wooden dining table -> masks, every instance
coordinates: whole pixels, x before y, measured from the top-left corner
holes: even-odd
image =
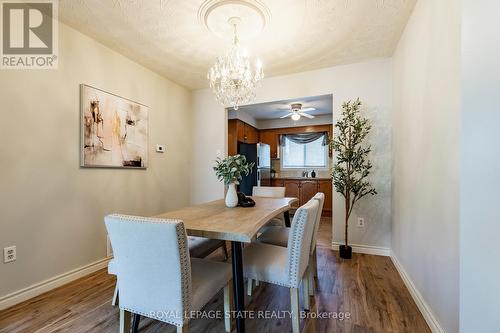
[[[254,207],[243,207],[227,208],[223,199],[217,200],[172,211],[155,216],[156,218],[177,219],[183,220],[187,235],[223,240],[231,242],[232,257],[233,290],[236,315],[236,328],[239,333],[245,332],[245,319],[243,262],[242,249],[244,243],[249,243],[256,238],[257,232],[273,218],[282,213],[285,215],[285,225],[290,226],[289,209],[299,199],[288,197],[282,198],[252,197],[256,204]]]

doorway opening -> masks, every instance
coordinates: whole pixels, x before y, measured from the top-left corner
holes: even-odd
[[[251,161],[256,163],[252,174],[241,182],[240,191],[247,195],[251,195],[253,186],[285,187],[285,196],[299,198],[298,202],[294,208],[304,204],[318,192],[325,192],[325,202],[322,214],[322,221],[318,238],[318,245],[331,248],[332,244],[333,189],[331,175],[331,168],[333,164],[333,152],[329,143],[333,136],[333,94],[309,96],[241,106],[236,110],[227,108],[227,156],[243,154]]]

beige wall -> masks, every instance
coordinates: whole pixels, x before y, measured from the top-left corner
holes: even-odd
[[[458,332],[459,302],[459,185],[458,181],[459,173],[460,75],[460,7],[458,1],[450,0],[443,1],[419,0],[394,54],[394,74],[393,159],[393,197],[392,252],[400,263],[441,327],[447,332]]]
[[[224,108],[215,101],[213,93],[209,89],[198,90],[193,92],[193,102],[192,126],[193,140],[191,172],[191,203],[195,204],[217,199],[223,198],[224,194],[224,187],[222,183],[218,181],[212,168],[217,157],[223,157],[227,149],[227,114]]]
[[[0,265],[0,298],[4,295],[106,257],[106,234],[102,216],[111,212],[150,215],[189,204],[191,146],[191,96],[190,92],[72,29],[60,24],[60,57],[58,70],[0,70],[0,110],[2,119],[0,125],[0,247],[17,245],[17,262]],[[150,163],[148,170],[84,169],[79,167],[79,83],[85,83],[148,105],[150,109]],[[153,150],[156,143],[166,144],[166,154],[157,154]]]
[[[499,332],[500,296],[499,278],[500,274],[500,212],[499,208],[500,168],[500,133],[499,129],[500,117],[499,107],[500,103],[499,89],[500,85],[500,39],[498,35],[500,24],[498,17],[500,10],[500,2],[496,0],[462,0],[462,108],[460,179],[460,272],[460,332]]]
[[[359,202],[359,206],[353,211],[352,222],[362,215],[368,224],[365,228],[357,228],[353,222],[350,229],[352,244],[381,247],[387,250],[390,246],[390,187],[391,121],[390,117],[392,101],[392,59],[376,59],[371,61],[270,78],[263,80],[262,87],[258,89],[255,103],[260,103],[309,96],[333,94],[333,103],[334,117],[338,115],[343,101],[360,97],[366,106],[365,113],[373,122],[373,130],[370,139],[373,149],[372,157],[374,166],[372,179],[379,193],[376,197],[366,198]],[[212,169],[217,153],[224,154],[227,146],[226,133],[227,121],[223,107],[215,102],[213,94],[210,90],[204,89],[193,92],[193,136],[192,193],[191,197],[193,204],[223,197],[223,186],[217,180]],[[343,201],[340,195],[336,195],[334,202],[334,241],[342,242],[343,214]]]

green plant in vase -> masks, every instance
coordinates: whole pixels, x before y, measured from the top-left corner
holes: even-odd
[[[336,158],[332,174],[334,187],[345,199],[345,245],[341,245],[339,249],[341,258],[351,259],[352,253],[352,249],[348,243],[348,222],[354,206],[360,199],[367,195],[373,195],[377,194],[376,189],[369,183],[368,178],[372,165],[368,157],[371,151],[371,147],[364,142],[371,129],[370,121],[360,115],[361,102],[359,98],[354,101],[345,102],[342,106],[342,115],[335,125],[336,132],[333,140],[331,144],[336,154]]]
[[[216,164],[213,168],[219,181],[223,181],[228,188],[225,200],[226,206],[232,208],[238,206],[238,198],[236,190],[236,186],[245,174],[245,176],[251,174],[254,164],[253,162],[249,163],[243,155],[236,155],[232,156],[229,156],[223,159],[217,158],[215,162]]]

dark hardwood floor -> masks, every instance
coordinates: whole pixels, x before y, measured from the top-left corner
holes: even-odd
[[[332,217],[322,217],[321,220],[320,226],[318,231],[317,242],[317,247],[331,248],[332,242]]]
[[[330,318],[301,320],[302,332],[398,332],[425,333],[430,331],[390,259],[386,257],[358,254],[354,254],[352,260],[340,260],[336,252],[328,248],[331,243],[331,218],[323,219],[318,242],[318,265],[319,269],[318,292],[312,301],[310,314],[334,312],[350,313],[350,318],[340,319]],[[0,312],[0,333],[63,332],[118,332],[118,308],[111,306],[111,299],[116,278],[107,274],[107,270],[101,270],[95,273],[32,299]],[[253,296],[247,299],[247,310],[267,310],[290,311],[290,296],[287,288],[261,283],[254,291]],[[289,318],[276,318],[272,319],[247,319],[247,332],[291,332],[291,322]],[[197,319],[190,322],[190,332],[225,332],[222,320],[206,319]],[[141,321],[140,332],[175,332],[175,327],[146,319]],[[206,310],[222,310],[224,305],[221,293],[207,305]],[[214,260],[223,256],[219,253],[214,253]]]

